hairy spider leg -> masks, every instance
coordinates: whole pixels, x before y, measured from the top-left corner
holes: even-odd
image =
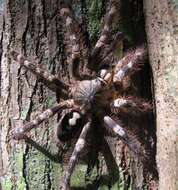
[[[66,171],[62,185],[62,186],[61,190],[68,190],[70,185],[70,179],[76,164],[78,157],[80,153],[83,149],[85,145],[86,137],[87,134],[91,125],[91,122],[87,122],[89,123],[86,123],[82,130],[82,131],[78,139],[72,154],[70,158],[68,166],[68,170]]]
[[[109,116],[104,116],[104,123],[114,131],[119,137],[123,139],[127,137],[126,131],[125,130],[122,126],[117,123]]]
[[[46,110],[41,114],[36,117],[37,118],[29,122],[20,128],[14,130],[13,134],[13,138],[16,140],[19,140],[24,138],[25,137],[25,133],[29,132],[32,129],[36,127],[43,122],[53,116],[61,110],[63,109],[72,108],[74,106],[74,102],[73,99],[69,99],[71,100],[67,100],[62,102],[57,105],[52,107],[52,108]]]
[[[62,18],[67,30],[67,36],[69,36],[69,38],[67,42],[68,47],[69,61],[69,73],[71,77],[75,80],[84,80],[91,79],[91,77],[90,75],[82,74],[80,71],[80,63],[81,61],[88,62],[89,48],[88,48],[85,40],[86,36],[79,23],[75,17],[73,12],[72,11],[71,6],[67,3],[63,1],[62,2],[62,7],[60,11],[61,18]],[[84,67],[86,64],[87,63],[84,63]]]
[[[105,116],[104,119],[104,123],[111,129],[112,129],[115,134],[129,147],[131,151],[135,153],[141,159],[145,159],[146,155],[145,151],[141,144],[138,142],[137,138],[135,138],[127,133],[123,126],[122,127],[122,123],[117,122],[114,120],[109,116]],[[131,114],[136,113],[137,115],[138,111],[140,116],[140,113],[149,112],[150,112],[152,108],[150,104],[149,103],[139,99],[135,99],[130,97],[128,99],[120,98],[115,99],[110,105],[112,114],[116,114],[119,113],[120,109],[127,107],[126,112],[131,112],[133,113]],[[122,112],[123,114],[123,109]]]
[[[152,105],[148,102],[144,101],[144,100],[133,97],[128,97],[126,98],[118,98],[113,101],[110,105],[111,111],[112,114],[117,115],[118,113],[122,113],[123,114],[125,112],[129,118],[129,116],[128,114],[132,114],[130,116],[134,116],[135,117],[145,113],[151,113],[152,109]],[[139,159],[143,161],[146,158],[147,154],[144,147],[140,143],[137,139],[137,137],[132,134],[132,135],[127,134],[127,133],[122,126],[123,125],[122,123],[118,124],[118,122],[114,121],[111,117],[107,116],[104,119],[105,124],[113,130],[120,138],[130,149],[133,152],[137,155]]]
[[[110,105],[112,114],[113,113],[118,113],[121,108],[123,112],[125,109],[125,113],[131,112],[133,114],[142,113],[146,113],[151,112],[152,108],[151,104],[150,103],[138,98],[132,97],[128,97],[124,98],[119,98],[115,99]]]
[[[125,129],[120,125],[122,124],[120,124],[114,120],[109,116],[105,116],[104,118],[104,122],[106,125],[108,127],[113,130],[113,131],[120,139],[121,140],[128,146],[131,151],[137,155],[139,159],[143,160],[144,159],[146,155],[144,150],[141,145],[136,139],[136,138],[133,137],[128,135]]]
[[[14,60],[18,62],[24,67],[28,70],[30,71],[38,77],[44,84],[45,85],[50,89],[56,92],[61,92],[61,97],[62,95],[66,97],[67,95],[67,91],[69,87],[68,84],[66,84],[60,80],[56,76],[51,74],[47,71],[44,69],[40,67],[35,63],[33,63],[27,60],[24,56],[19,53],[15,51],[11,51],[11,55]]]
[[[140,63],[142,63],[144,62],[146,57],[147,57],[147,51],[145,47],[139,47],[137,49],[127,53],[116,65],[114,71],[113,82],[116,83],[122,82],[123,78],[134,73],[134,71],[139,70]]]
[[[95,47],[94,51],[97,48],[101,48],[102,46],[106,44],[107,40],[108,39],[110,34],[111,34],[111,30],[115,14],[117,13],[117,8],[118,4],[117,0],[110,0],[109,5],[109,10],[105,16],[104,22],[104,26],[102,31],[101,34],[101,35],[97,42],[95,46]]]
[[[91,54],[90,61],[91,59],[91,63],[89,63],[88,67],[93,70],[97,72],[99,68],[99,64],[101,64],[109,54],[113,52],[116,48],[118,48],[122,41],[124,37],[122,33],[120,32],[117,33],[115,37],[113,42],[110,44],[112,33],[112,26],[114,22],[114,19],[117,13],[118,1],[116,0],[110,0],[109,5],[109,10],[106,14],[104,20],[104,25],[99,38]],[[109,45],[109,49],[108,47]]]

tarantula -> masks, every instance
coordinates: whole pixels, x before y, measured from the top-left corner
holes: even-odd
[[[38,116],[36,119],[29,122],[22,127],[17,129],[13,132],[13,137],[17,140],[24,139],[27,132],[36,127],[41,123],[50,117],[66,109],[70,111],[63,115],[57,128],[57,135],[59,140],[64,142],[69,140],[75,136],[81,125],[83,125],[82,129],[70,159],[69,164],[62,183],[62,190],[67,190],[70,186],[70,179],[76,163],[78,156],[84,147],[87,135],[92,127],[93,123],[97,121],[101,131],[105,130],[103,126],[114,132],[113,133],[117,136],[135,153],[139,155],[143,155],[143,149],[138,149],[140,148],[126,130],[118,117],[119,113],[125,113],[146,112],[150,110],[150,105],[147,103],[138,99],[122,96],[123,92],[122,83],[125,78],[132,75],[136,70],[140,69],[140,63],[143,63],[147,54],[146,48],[143,46],[127,52],[123,58],[118,61],[114,55],[114,51],[119,47],[123,39],[123,35],[120,31],[112,39],[112,24],[117,8],[117,0],[110,0],[109,5],[109,10],[104,19],[104,26],[101,35],[92,51],[89,51],[90,49],[84,41],[84,33],[80,25],[74,15],[71,6],[67,3],[62,2],[61,5],[60,14],[65,24],[69,38],[68,42],[69,60],[69,72],[72,77],[72,84],[67,84],[63,82],[56,76],[51,74],[43,68],[32,62],[27,60],[23,55],[15,51],[11,52],[12,58],[34,74],[48,87],[52,90],[60,93],[63,100],[52,108],[48,109]],[[83,67],[84,74],[79,64],[83,62],[83,63],[87,62],[87,69],[91,70],[91,75],[85,73],[86,67]]]

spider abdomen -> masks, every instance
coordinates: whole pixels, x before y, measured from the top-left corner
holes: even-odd
[[[70,140],[75,137],[75,136],[78,132],[79,131],[81,130],[83,122],[83,119],[81,115],[76,111],[71,111],[69,112],[64,114],[64,115],[61,119],[57,128],[57,135],[58,139],[62,142],[65,142]]]

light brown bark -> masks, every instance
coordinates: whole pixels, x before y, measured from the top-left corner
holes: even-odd
[[[24,121],[30,120],[47,108],[51,106],[51,103],[56,101],[56,96],[39,82],[33,74],[20,67],[20,65],[12,60],[10,56],[10,50],[16,50],[25,54],[38,62],[47,68],[47,63],[51,61],[51,66],[55,69],[57,65],[56,63],[61,59],[61,55],[58,53],[60,45],[59,38],[56,36],[60,34],[60,29],[57,25],[56,18],[51,16],[56,10],[55,6],[57,3],[56,1],[48,2],[48,7],[46,7],[45,1],[21,1],[7,0],[5,4],[5,27],[3,30],[3,36],[2,47],[3,51],[1,65],[1,103],[0,110],[1,116],[0,143],[0,156],[1,160],[0,177],[3,190],[20,188],[25,189],[46,189],[57,188],[59,185],[59,181],[53,179],[58,176],[59,171],[56,171],[56,167],[55,162],[53,162],[30,145],[21,141],[18,142],[12,139],[10,135],[14,127],[21,127]],[[56,121],[56,117],[47,123],[40,125],[40,129],[32,131],[33,137],[31,137],[45,148],[50,150],[55,154],[58,150],[53,142],[53,133]],[[61,75],[65,72],[61,66]],[[47,14],[50,19],[45,18]]]
[[[178,18],[178,12],[176,5],[176,1],[166,0],[161,1],[157,0],[151,0],[149,1],[145,0],[144,2],[146,22],[146,29],[148,41],[149,53],[153,74],[154,82],[156,113],[157,137],[157,161],[159,176],[159,190],[174,190],[178,188],[176,184],[178,180],[176,177],[176,168],[178,167],[176,164],[176,138],[178,123],[178,80],[178,46],[177,42],[178,38]]]
[[[22,142],[17,142],[9,138],[9,132],[13,127],[22,125],[23,120],[28,121],[35,117],[36,113],[40,113],[56,100],[55,94],[50,91],[37,81],[33,75],[23,69],[16,63],[11,60],[9,53],[12,48],[23,53],[29,58],[36,59],[40,64],[44,64],[47,69],[49,64],[52,73],[60,73],[60,78],[65,81],[69,80],[65,58],[61,20],[57,14],[59,7],[57,0],[7,0],[5,11],[5,27],[3,30],[3,52],[1,64],[1,97],[0,114],[1,112],[0,145],[0,177],[3,190],[16,189],[20,188],[25,189],[58,189],[62,173],[59,163],[56,164],[50,155],[47,157],[42,154],[32,146]],[[124,149],[122,143],[114,139],[111,144],[111,148],[114,156],[118,164],[122,164],[123,160],[127,166],[128,182],[125,186],[127,190],[131,184],[133,189],[142,189],[145,184],[144,167],[140,162],[139,159],[127,157],[128,153],[126,153],[126,158],[122,158]],[[134,43],[143,41],[144,37],[143,27],[139,27],[140,23],[142,4],[138,0],[136,4],[124,0],[122,7],[123,17],[121,16],[123,27],[126,27],[126,35],[131,36],[128,43]],[[41,124],[41,128],[32,133],[34,139],[58,156],[58,150],[53,142],[53,130],[57,120],[54,118],[47,123]],[[137,84],[138,89],[135,95],[140,95],[142,90],[144,98],[149,98],[150,94],[150,88],[149,84],[150,80],[148,74],[149,70],[148,68],[144,71],[139,73]],[[81,166],[81,170],[76,177],[72,181],[76,186],[81,184],[84,179],[84,170]],[[149,137],[151,139],[154,134],[154,127],[152,121],[147,123],[151,127],[145,131],[152,133]],[[114,183],[113,189],[117,188],[120,181],[117,173]],[[135,127],[139,130],[140,134],[143,134],[144,127],[146,128],[143,124]],[[107,188],[111,182],[104,179],[104,188]],[[132,180],[129,179],[132,174]],[[129,121],[129,125],[133,122]],[[59,157],[55,160],[59,161]],[[127,14],[124,13],[127,9]],[[138,18],[133,21],[133,18]]]

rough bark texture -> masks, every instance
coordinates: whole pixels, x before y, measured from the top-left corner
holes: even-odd
[[[177,43],[178,37],[178,16],[177,1],[165,0],[164,1],[152,0],[149,1],[145,0],[144,2],[145,6],[146,26],[148,41],[150,60],[152,68],[154,81],[155,100],[156,108],[157,139],[157,161],[159,176],[159,190],[173,190],[178,189],[176,185],[178,178],[176,178],[176,139],[178,123],[178,90],[177,86],[178,82],[178,47]]]
[[[63,170],[60,163],[60,155],[53,139],[54,135],[56,121],[56,117],[41,125],[41,127],[32,132],[32,138],[50,152],[45,151],[31,140],[29,144],[22,142],[17,142],[12,140],[9,135],[10,130],[26,121],[30,120],[54,103],[58,97],[46,88],[31,74],[23,69],[16,63],[11,60],[9,55],[10,49],[14,49],[36,60],[43,66],[50,69],[53,74],[58,73],[61,79],[65,81],[69,81],[66,62],[65,48],[63,33],[63,29],[60,18],[57,14],[59,10],[58,0],[7,0],[5,10],[5,27],[0,29],[0,41],[2,38],[2,49],[3,51],[1,65],[1,96],[0,115],[1,119],[0,138],[0,178],[3,190],[16,189],[39,189],[41,190],[58,189]],[[109,139],[113,154],[116,159],[120,172],[124,166],[126,170],[120,174],[114,174],[117,178],[114,184],[110,184],[111,180],[102,176],[100,189],[111,189],[116,190],[119,188],[130,189],[143,189],[146,182],[144,167],[140,161],[129,155],[126,147],[119,141]],[[122,22],[117,23],[116,29],[123,31],[126,36],[125,48],[132,47],[135,43],[139,44],[145,41],[145,36],[143,24],[144,22],[142,11],[142,1],[137,1],[121,0],[121,11],[118,20]],[[88,28],[92,42],[96,41],[97,36],[101,26],[101,18],[105,11],[105,1],[92,0],[85,3],[78,2],[74,7],[79,16],[82,12],[83,24],[88,24]],[[149,65],[144,66],[144,72],[139,72],[135,80],[135,84],[133,94],[151,100]],[[144,140],[144,134],[148,133],[148,142],[152,141],[154,148],[154,134],[155,130],[152,115],[147,119],[147,126],[141,125],[135,126]],[[74,187],[83,186],[87,185],[84,182],[86,170],[86,166],[80,164],[71,180]],[[89,182],[88,189],[95,189],[90,183],[97,181],[102,174],[106,175],[105,164],[103,160],[103,156],[100,155],[99,174],[96,167]],[[146,176],[153,177],[152,167]],[[123,186],[123,179],[126,183]],[[4,25],[1,21],[0,25]],[[56,155],[54,158],[52,154]],[[148,187],[152,185],[148,184]]]
[[[59,25],[58,18],[55,14],[57,10],[57,1],[34,1],[17,1],[11,0],[6,1],[5,10],[5,27],[3,31],[3,39],[2,46],[3,52],[2,56],[1,73],[1,118],[1,161],[2,165],[1,172],[1,181],[3,190],[8,189],[56,189],[59,185],[59,180],[61,169],[57,163],[53,162],[32,146],[22,142],[16,142],[11,139],[9,135],[11,130],[18,125],[22,125],[23,120],[31,120],[34,116],[53,104],[56,100],[55,95],[36,80],[36,77],[23,69],[16,63],[11,60],[9,55],[10,49],[14,49],[25,54],[41,63],[46,67],[50,64],[50,69],[54,72],[57,65],[60,72],[60,76],[67,76],[66,69],[59,64],[56,64],[62,59],[61,52],[62,50],[60,41],[61,39],[61,29]],[[50,150],[53,154],[57,154],[58,152],[53,141],[53,126],[55,127],[56,118],[55,118],[41,125],[41,128],[32,133],[34,139],[45,148]]]

